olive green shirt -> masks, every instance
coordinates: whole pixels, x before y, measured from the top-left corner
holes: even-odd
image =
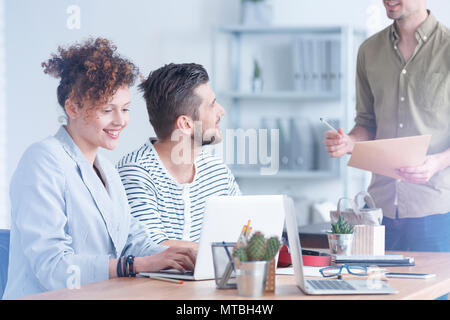
[[[395,27],[395,23],[364,41],[358,52],[356,83],[356,125],[361,126],[375,133],[375,139],[394,138],[430,134],[432,135],[428,154],[440,153],[450,148],[450,32],[429,13],[428,17],[416,31],[417,46],[412,57],[406,63],[397,46],[399,37]],[[450,212],[450,167],[437,173],[425,184],[414,184],[374,174],[368,190],[376,202],[377,207],[381,207],[385,217],[394,218],[398,207],[398,218],[413,218]]]

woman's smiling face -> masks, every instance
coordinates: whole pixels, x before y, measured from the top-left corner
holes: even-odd
[[[99,146],[100,147],[110,150],[116,149],[121,131],[127,126],[130,119],[129,113],[130,101],[130,92],[128,87],[125,86],[118,89],[116,92],[106,104],[92,108],[85,106],[81,108],[74,106],[68,109],[78,109],[76,110],[68,110],[66,107],[66,112],[69,118],[68,123],[68,130],[75,142],[84,154],[89,153],[96,152]]]

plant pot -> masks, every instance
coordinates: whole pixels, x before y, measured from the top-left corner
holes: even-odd
[[[270,261],[252,261],[248,262],[241,262],[238,267],[236,271],[237,281],[238,295],[246,297],[258,297],[263,296],[265,290],[268,267]]]
[[[262,78],[253,78],[252,81],[252,92],[257,93],[261,93],[263,89],[263,82]]]
[[[242,3],[242,24],[247,25],[267,25],[272,23],[273,17],[273,6],[270,4],[263,1],[261,2],[256,2],[246,1]]]
[[[342,255],[352,255],[353,234],[337,234],[329,233],[327,234],[330,251],[331,254]]]

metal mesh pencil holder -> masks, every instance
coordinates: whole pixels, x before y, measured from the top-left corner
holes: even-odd
[[[232,256],[231,256],[233,248],[236,243],[234,242],[213,242],[211,245],[212,251],[216,285],[218,289],[233,289],[237,288],[236,277]]]

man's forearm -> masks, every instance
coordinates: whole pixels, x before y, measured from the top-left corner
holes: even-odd
[[[196,250],[198,249],[198,243],[196,242],[187,241],[179,240],[167,240],[161,243],[161,245],[163,245],[171,247],[181,247],[190,248]]]

